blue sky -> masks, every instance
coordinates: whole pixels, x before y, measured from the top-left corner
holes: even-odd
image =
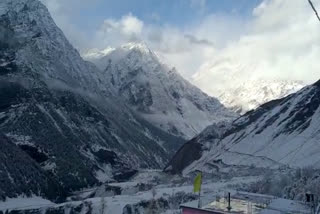
[[[231,14],[249,18],[252,14],[252,10],[262,1],[260,0],[179,0],[96,0],[91,5],[87,4],[70,4],[65,10],[69,13],[73,14],[70,18],[72,23],[77,26],[82,28],[85,27],[90,29],[98,27],[98,25],[102,23],[104,19],[109,18],[118,19],[125,15],[130,13],[148,24],[155,24],[162,25],[167,24],[180,27],[184,27],[190,23],[195,23],[210,14]]]

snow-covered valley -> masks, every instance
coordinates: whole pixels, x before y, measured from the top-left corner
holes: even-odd
[[[84,212],[109,214],[107,213],[122,214],[133,213],[137,214],[148,213],[180,213],[179,208],[180,204],[196,200],[198,196],[193,193],[193,178],[182,178],[178,176],[167,175],[158,170],[150,170],[139,173],[131,181],[120,183],[111,183],[89,189],[76,192],[68,199],[70,201],[60,204],[56,204],[47,200],[38,197],[28,198],[8,199],[4,202],[0,202],[0,212],[8,211],[8,213],[27,211],[37,213],[57,212],[76,213],[82,213]],[[251,184],[259,180],[259,176],[252,176],[228,178],[221,179],[213,178],[209,178],[209,174],[203,184],[203,197],[208,196],[214,197],[216,194],[221,193],[235,189],[245,189]]]
[[[144,170],[136,174],[130,181],[117,183],[109,183],[75,192],[63,203],[55,203],[37,196],[27,198],[22,196],[18,198],[10,199],[0,203],[0,213],[39,213],[74,213],[121,214],[147,214],[151,213],[160,214],[176,214],[181,213],[180,205],[191,201],[198,200],[198,194],[193,193],[193,180],[194,176],[184,177],[164,173],[159,170]],[[319,175],[319,171],[310,171],[310,169],[303,169],[299,170],[287,169],[268,170],[261,168],[255,168],[239,167],[231,169],[225,169],[225,173],[204,173],[201,195],[202,200],[213,199],[217,197],[223,197],[227,192],[253,194],[267,194],[264,196],[273,198],[282,197],[295,200],[304,200],[304,192],[312,190],[313,187],[320,184],[319,178],[315,178]]]
[[[180,205],[194,201],[199,197],[193,190],[194,179],[201,170],[202,176],[201,198],[217,199],[227,193],[248,192],[252,194],[265,194],[270,198],[281,198],[285,210],[288,200],[303,201],[308,191],[320,196],[320,143],[320,81],[307,86],[302,82],[298,81],[249,78],[244,82],[237,81],[239,66],[230,67],[227,60],[219,61],[202,68],[194,77],[195,86],[182,76],[176,68],[168,66],[146,43],[136,41],[101,50],[96,49],[80,55],[54,21],[45,5],[39,0],[0,0],[0,214],[174,214],[181,213]],[[223,70],[225,80],[212,85],[212,79]],[[200,90],[202,84],[208,86],[205,92]]]

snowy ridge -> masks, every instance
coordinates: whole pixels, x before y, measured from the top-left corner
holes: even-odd
[[[87,58],[97,65],[100,69],[104,71],[104,75],[109,86],[110,90],[114,90],[114,93],[124,99],[127,104],[141,116],[169,133],[186,138],[190,138],[199,133],[205,128],[213,123],[224,121],[230,121],[238,115],[226,109],[216,98],[210,97],[181,77],[175,69],[171,68],[160,62],[159,57],[143,43],[128,43],[112,51],[105,56],[97,59]]]
[[[238,54],[231,52],[229,53],[213,56],[211,60],[201,66],[197,72],[193,75],[192,80],[193,83],[209,95],[217,97],[225,106],[233,110],[242,114],[250,110],[256,109],[259,106],[269,101],[282,98],[301,89],[306,83],[292,78],[289,76],[281,76],[281,74],[276,75],[264,61],[253,61],[249,63],[244,63],[238,55]]]
[[[245,112],[255,109],[261,105],[275,99],[279,99],[284,97],[301,89],[304,85],[303,83],[298,81],[272,80],[252,80],[241,84],[237,87],[228,89],[221,93],[218,97],[221,102],[227,107],[241,114],[247,113]]]
[[[198,149],[199,156],[190,161],[190,165],[182,167],[183,172],[187,174],[197,169],[202,169],[209,172],[216,165],[217,161],[229,165],[243,165],[248,166],[253,165],[259,167],[276,168],[289,166],[290,167],[305,167],[309,166],[319,168],[320,158],[320,149],[319,145],[320,133],[319,125],[320,123],[320,81],[310,86],[305,87],[296,93],[279,100],[275,100],[265,104],[234,121],[230,128],[222,135],[217,135],[210,131],[202,134],[186,144],[185,148],[178,152],[167,169],[175,172],[174,166],[179,166],[177,157],[190,152],[186,147],[191,144],[201,145]]]
[[[100,59],[116,49],[109,47],[105,49],[101,51],[100,51],[97,49],[92,49],[88,51],[83,54],[82,55],[84,59],[91,60]]]

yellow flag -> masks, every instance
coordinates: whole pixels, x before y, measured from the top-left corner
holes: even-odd
[[[196,192],[200,192],[201,191],[202,177],[202,173],[200,172],[196,177],[194,181],[194,190],[193,190],[196,194]]]

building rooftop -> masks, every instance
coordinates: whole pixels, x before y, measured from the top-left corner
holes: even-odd
[[[213,197],[201,197],[201,206],[202,207],[198,208],[198,200],[183,204],[181,206],[182,209],[189,209],[201,211],[202,212],[194,212],[197,213],[214,213],[218,214],[231,213],[238,214],[278,214],[309,214],[311,210],[310,206],[304,203],[275,197],[267,195],[256,194],[243,192],[235,192],[231,194],[230,202],[231,208],[230,212],[228,209],[228,197],[224,197],[219,196]],[[192,211],[187,213],[193,213]]]

